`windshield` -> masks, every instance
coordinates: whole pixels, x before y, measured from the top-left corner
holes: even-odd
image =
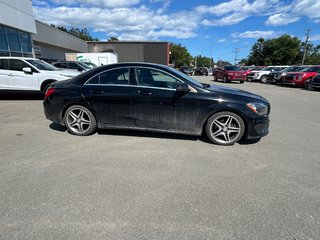
[[[298,67],[288,67],[282,70],[281,72],[298,72],[302,70],[303,69],[305,68],[301,67],[300,67],[296,66]]]
[[[249,70],[251,68],[249,67],[241,67],[241,70]]]
[[[274,68],[272,67],[265,67],[267,68],[262,68],[261,71],[270,71]]]
[[[90,67],[93,68],[97,67],[97,65],[93,63],[89,62],[82,62],[84,63]]]
[[[92,67],[87,65],[88,64],[86,64],[82,62],[77,62],[82,66],[84,66],[82,67],[88,70],[92,69]]]
[[[228,71],[237,71],[242,70],[238,67],[234,66],[225,66],[224,69]]]
[[[318,67],[308,67],[303,69],[299,72],[318,72],[320,68]]]
[[[53,66],[48,63],[41,60],[40,60],[28,59],[30,60],[25,60],[29,63],[35,67],[40,70],[51,71],[59,71],[59,69],[57,69],[57,68]]]
[[[183,78],[184,78],[191,82],[195,85],[199,87],[203,88],[203,85],[199,82],[185,74],[175,69],[168,67],[167,68],[167,69],[172,71],[176,74],[182,77]]]

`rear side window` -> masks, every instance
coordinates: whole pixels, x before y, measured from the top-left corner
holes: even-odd
[[[10,70],[17,71],[23,71],[22,69],[25,67],[29,67],[31,68],[28,64],[23,61],[16,59],[9,59],[9,66]]]
[[[55,63],[54,66],[58,68],[66,68],[66,63]]]
[[[82,67],[75,63],[69,63],[69,68],[72,69],[82,69]]]
[[[8,70],[9,69],[8,60],[6,59],[0,59],[0,70]]]
[[[128,85],[129,83],[130,73],[130,69],[128,68],[118,68],[120,69],[116,69],[108,71],[103,72],[95,76],[89,80],[87,84],[95,84],[112,85],[116,84],[117,85]]]

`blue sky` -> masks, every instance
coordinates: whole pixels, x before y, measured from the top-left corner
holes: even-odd
[[[289,34],[304,40],[307,29],[311,29],[311,40],[313,44],[320,44],[320,0],[314,0],[202,0],[197,1],[167,0],[46,0],[33,0],[34,12],[36,19],[48,23],[70,27],[88,28],[92,36],[105,40],[114,35],[121,40],[134,40],[167,41],[181,44],[187,48],[193,56],[197,55],[212,56],[215,61],[219,59],[234,62],[235,48],[239,48],[238,58],[245,58],[249,53],[252,45],[259,37],[272,38],[285,34]]]

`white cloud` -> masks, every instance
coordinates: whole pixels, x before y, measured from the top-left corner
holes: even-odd
[[[320,41],[320,34],[318,34],[311,36],[310,39],[312,41]]]
[[[205,19],[200,23],[205,26],[220,26],[233,25],[238,23],[242,21],[248,17],[249,16],[244,15],[240,13],[234,13],[234,14],[224,17],[220,19],[216,19],[212,20]]]
[[[52,0],[53,3],[64,6],[76,6],[89,7],[87,6],[94,7],[92,6],[103,8],[108,8],[123,7],[127,7],[136,5],[141,2],[139,1],[141,0]]]
[[[254,38],[252,39],[264,38],[273,37],[277,35],[278,34],[273,31],[245,31],[247,32],[239,33],[234,33],[233,32],[232,37],[237,38]]]
[[[195,29],[198,27],[199,17],[191,12],[180,12],[169,15],[159,15],[155,11],[141,5],[139,8],[125,8],[103,9],[99,8],[69,7],[44,8],[40,7],[34,7],[34,11],[36,18],[43,22],[66,26],[83,27],[92,29],[96,32],[112,32],[122,40],[140,40],[157,39],[161,37],[190,38],[196,36]]]
[[[219,39],[218,42],[222,42],[220,43],[225,42],[226,42],[226,38],[221,38],[223,39]]]

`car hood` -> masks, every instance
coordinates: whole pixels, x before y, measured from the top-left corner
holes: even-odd
[[[246,72],[246,71],[237,70],[231,71],[233,70],[226,70],[227,73],[241,73],[242,74]]]
[[[229,87],[214,85],[209,85],[211,86],[207,89],[210,91],[216,93],[220,93],[233,95],[240,96],[248,98],[256,99],[261,101],[269,102],[264,98],[256,94],[238,89]]]
[[[59,75],[73,77],[79,75],[80,73],[79,71],[60,69],[59,70],[53,71],[48,71],[42,70],[41,72],[49,74]]]

